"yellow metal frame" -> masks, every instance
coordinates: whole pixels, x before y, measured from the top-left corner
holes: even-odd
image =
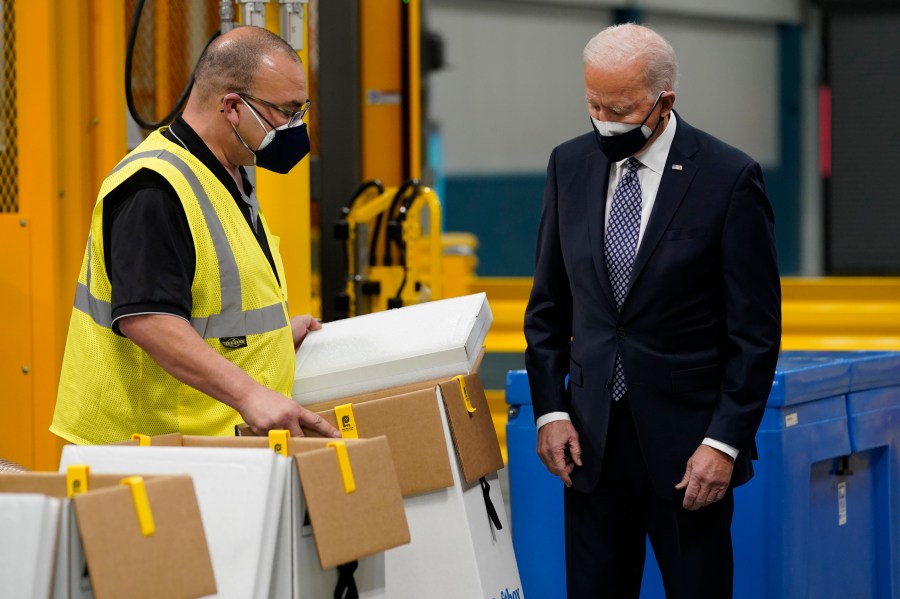
[[[442,258],[441,222],[442,216],[440,199],[431,188],[425,187],[415,199],[410,207],[407,217],[403,224],[403,235],[407,243],[407,268],[410,274],[408,282],[419,282],[428,287],[427,300],[443,299]],[[418,302],[420,292],[416,291],[413,285],[408,284],[403,291],[404,304],[414,303]],[[422,210],[428,209],[429,226],[428,235],[424,234],[422,224]]]
[[[40,466],[47,461],[48,447],[36,441],[40,436],[46,439],[47,415],[54,405],[56,390],[53,384],[60,362],[55,341],[63,336],[54,302],[60,291],[60,261],[56,241],[59,235],[58,200],[60,187],[59,156],[53,149],[58,138],[57,87],[54,66],[59,41],[51,3],[20,0],[15,3],[15,21],[17,69],[17,94],[19,178],[19,215],[5,215],[5,220],[17,216],[22,231],[20,251],[9,255],[10,261],[23,261],[27,271],[23,281],[19,281],[19,292],[28,291],[29,318],[14,317],[12,325],[19,330],[7,332],[24,348],[11,366],[18,376],[27,378],[30,384],[13,386],[20,392],[30,390],[30,396],[18,397],[3,393],[4,415],[13,414],[11,438],[4,438],[0,452],[28,467]]]
[[[360,50],[361,128],[361,167],[360,172],[362,180],[379,179],[389,186],[399,186],[403,179],[403,168],[400,149],[403,143],[402,134],[402,104],[393,98],[399,98],[402,90],[401,39],[400,6],[398,0],[366,0],[359,3]]]
[[[408,20],[406,24],[409,38],[409,56],[408,73],[409,107],[410,163],[407,168],[411,178],[421,179],[422,154],[421,149],[422,122],[421,93],[421,29],[420,0],[409,0],[408,7]]]
[[[311,272],[310,181],[310,163],[307,157],[287,175],[280,175],[261,169],[256,169],[256,181],[259,200],[274,235],[280,237],[280,251],[289,288],[289,304],[292,315],[313,313]],[[276,34],[280,33],[279,3],[269,2],[266,8],[266,28]],[[304,50],[297,52],[303,62],[307,83],[309,79],[308,25],[304,31]],[[308,5],[304,4],[304,23],[308,23]]]
[[[404,305],[418,303],[424,299],[439,299],[443,297],[441,221],[442,216],[440,200],[431,188],[423,187],[412,201],[402,226],[404,239],[407,244],[406,260],[407,282],[401,295]],[[387,308],[388,298],[393,297],[403,278],[403,269],[400,265],[382,266],[384,243],[377,244],[374,259],[376,266],[365,265],[361,270],[355,266],[355,248],[357,241],[357,226],[361,224],[371,224],[377,217],[382,216],[382,226],[386,227],[391,216],[389,212],[398,188],[390,187],[380,194],[369,190],[357,199],[346,219],[350,232],[346,245],[350,273],[357,271],[364,272],[367,281],[378,282],[383,290],[378,296],[372,298],[372,311],[379,311]],[[350,315],[356,315],[355,281],[349,279],[346,283],[346,290],[350,298]],[[424,234],[422,224],[422,211],[428,208],[428,235]],[[414,282],[419,282],[428,287],[427,295],[415,289]],[[370,237],[365,242],[371,245],[371,236],[376,233],[370,229]]]
[[[0,455],[33,469],[56,470],[62,441],[48,431],[55,404],[59,375],[76,280],[96,192],[103,178],[125,153],[125,104],[122,96],[124,59],[124,3],[99,0],[60,3],[49,0],[13,0],[15,13],[19,212],[0,215],[0,248],[9,259],[0,276],[5,311],[11,315],[7,336],[15,341],[0,347],[0,385],[5,391],[0,397],[0,409],[8,421],[7,433],[0,438]]]

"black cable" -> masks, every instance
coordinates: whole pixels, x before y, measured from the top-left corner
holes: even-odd
[[[407,248],[406,243],[402,236],[402,226],[413,203],[420,193],[421,188],[420,183],[417,179],[411,179],[411,190],[405,199],[394,222],[394,226],[398,232],[398,239],[394,240],[397,242],[399,262],[403,270],[402,280],[394,297],[395,303],[402,303],[402,293],[408,280],[407,257],[406,252]],[[389,252],[389,245],[385,250]]]
[[[384,213],[380,213],[377,218],[373,230],[370,244],[369,261],[369,266],[377,266],[376,252],[378,244],[378,240],[384,220]],[[389,223],[392,218],[392,214],[404,192],[413,184],[413,180],[407,180],[397,190],[388,210],[386,212]],[[389,251],[383,259],[386,265],[390,265]],[[385,234],[386,241],[385,244],[386,249],[389,249],[389,242],[387,232]]]
[[[375,187],[379,195],[384,194],[384,185],[379,179],[373,179],[364,182],[358,187],[345,207],[341,211],[341,217],[335,226],[335,235],[338,240],[342,241],[341,245],[343,254],[346,276],[348,279],[354,275],[350,271],[350,262],[349,257],[352,249],[348,247],[350,234],[348,218],[356,201],[369,189]]]
[[[397,219],[395,215],[402,200],[404,205],[419,194],[420,190],[420,183],[418,179],[407,179],[401,186],[396,193],[387,212],[388,222],[385,234],[384,254],[383,261],[384,265],[390,266],[392,263],[392,259],[390,255],[390,247],[392,241],[396,243],[398,248],[402,250],[402,221]],[[405,266],[405,259],[401,264]],[[390,235],[388,231],[394,231]]]
[[[408,215],[414,201],[417,199],[419,189],[417,185],[413,192],[406,199],[400,209],[396,221],[401,230],[402,235],[402,226]],[[405,287],[407,280],[406,257],[406,242],[401,238],[398,244],[400,263],[404,269],[401,283],[395,296],[396,299],[400,299],[402,293]]]
[[[382,182],[377,179],[373,179],[364,182],[357,188],[347,205],[345,209],[347,215],[352,208],[356,200],[369,188],[373,187],[377,188],[379,195],[383,194],[385,190]]]
[[[132,86],[132,70],[134,50],[142,12],[146,0],[138,0],[135,9],[127,42],[125,61],[125,94],[127,107],[133,119],[138,125],[147,130],[154,130],[170,122],[181,109],[189,96],[194,80],[193,72],[172,110],[165,116],[157,122],[145,121],[138,113],[134,100]],[[218,29],[207,42],[204,48],[220,35]]]

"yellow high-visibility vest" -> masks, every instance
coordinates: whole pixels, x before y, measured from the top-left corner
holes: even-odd
[[[234,425],[243,422],[238,412],[172,377],[138,346],[111,330],[111,283],[105,268],[102,219],[104,198],[140,168],[148,168],[167,178],[181,200],[194,242],[196,257],[190,324],[209,346],[245,371],[259,383],[290,398],[294,371],[294,353],[283,267],[278,248],[279,239],[271,234],[261,213],[258,218],[267,236],[278,274],[278,280],[229,190],[193,154],[166,139],[159,129],[121,161],[103,183],[92,216],[91,230],[77,285],[51,432],[76,444],[100,444],[130,438],[133,433],[156,435],[176,432],[199,435],[234,435]]]

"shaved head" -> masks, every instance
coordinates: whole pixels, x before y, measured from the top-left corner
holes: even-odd
[[[302,62],[294,49],[280,37],[263,28],[251,26],[242,26],[234,29],[214,39],[200,57],[194,74],[195,80],[193,91],[201,103],[217,100],[223,95],[230,92],[251,92],[254,81],[254,76],[263,61],[270,60],[272,56],[280,54],[290,58],[298,64]]]

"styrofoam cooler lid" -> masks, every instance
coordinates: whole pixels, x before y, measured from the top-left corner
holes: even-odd
[[[847,394],[850,388],[850,363],[845,356],[846,352],[830,352],[784,351],[779,356],[774,379],[767,406],[780,406],[793,405],[815,400]]]
[[[296,401],[306,404],[450,376],[472,372],[493,319],[485,292],[459,297],[433,301],[326,323],[321,330],[312,332],[305,338],[297,353],[293,397]]]
[[[506,383],[506,392],[505,397],[507,405],[531,405],[532,403],[527,375],[527,371],[523,370],[511,370],[507,372]]]

